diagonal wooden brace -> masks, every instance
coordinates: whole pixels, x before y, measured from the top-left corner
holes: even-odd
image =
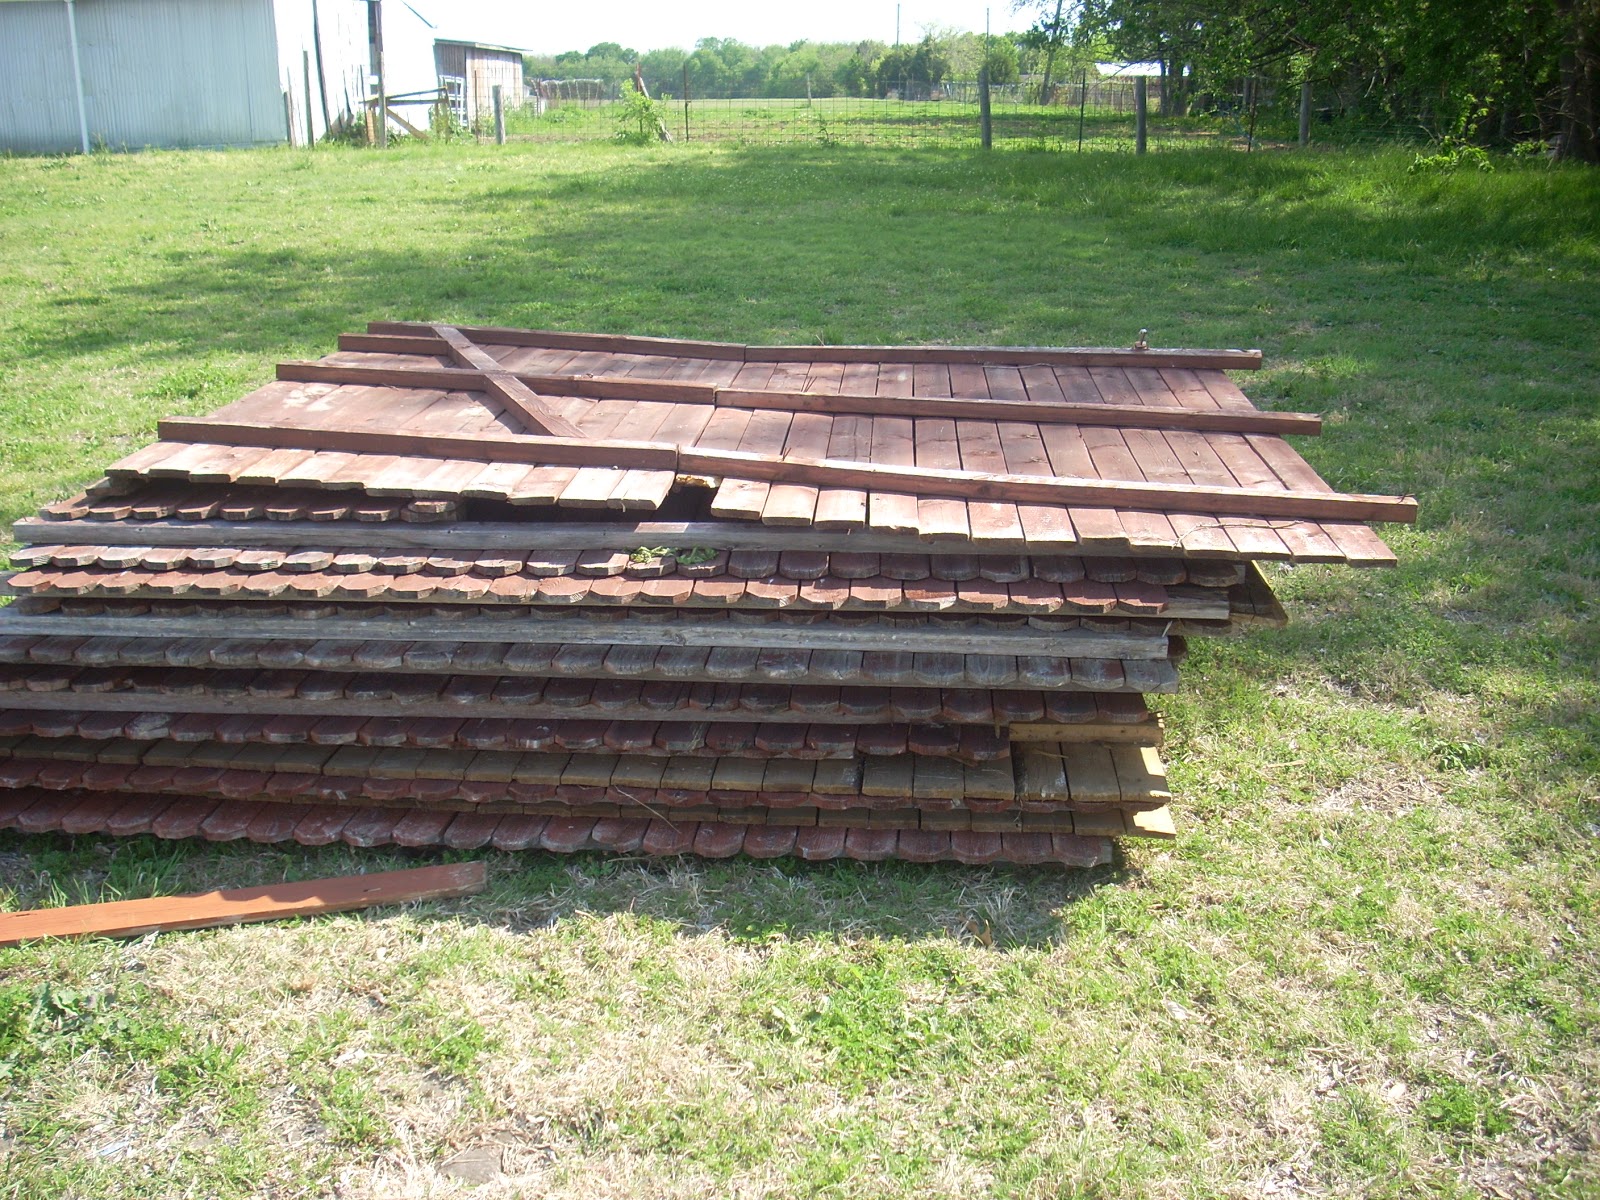
[[[449,353],[460,366],[478,372],[482,382],[482,389],[500,401],[510,413],[517,415],[530,434],[577,439],[584,436],[579,428],[559,415],[513,373],[504,369],[497,360],[453,326],[433,325],[433,332],[448,345]]]

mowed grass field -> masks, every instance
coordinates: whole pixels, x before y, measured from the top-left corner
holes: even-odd
[[[760,341],[1126,344],[1145,326],[1156,345],[1263,347],[1268,368],[1241,381],[1259,404],[1325,412],[1326,433],[1299,448],[1341,490],[1418,493],[1421,524],[1385,530],[1402,563],[1390,572],[1275,570],[1293,622],[1286,631],[1193,645],[1181,694],[1164,701],[1180,837],[1093,872],[490,856],[492,888],[480,898],[281,925],[0,950],[0,1195],[11,1197],[1177,1197],[1600,1196],[1600,634],[1600,173],[1498,162],[1493,173],[1408,174],[1409,154],[1171,152],[1146,156],[802,149],[410,146],[386,154],[335,150],[0,160],[0,511],[8,521],[82,485],[171,413],[211,410],[372,318],[428,319]],[[0,898],[14,908],[388,868],[431,855],[0,835]]]

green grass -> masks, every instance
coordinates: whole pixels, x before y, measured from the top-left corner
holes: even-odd
[[[461,146],[361,152],[182,154],[0,161],[0,514],[11,519],[79,486],[171,412],[209,411],[371,318],[418,318],[760,341],[1126,344],[1147,325],[1156,344],[1262,346],[1269,366],[1244,384],[1260,404],[1325,412],[1327,431],[1300,448],[1342,490],[1418,493],[1421,524],[1386,531],[1402,562],[1389,573],[1309,568],[1274,573],[1294,621],[1286,631],[1194,645],[1181,694],[1165,702],[1181,839],[1133,847],[1116,867],[1078,875],[863,864],[643,863],[491,855],[492,889],[480,898],[284,925],[0,950],[0,1196],[452,1195],[444,1161],[467,1146],[498,1145],[505,1173],[474,1196],[1600,1196],[1600,869],[1600,642],[1595,619],[1600,561],[1600,175],[1501,162],[1493,172],[1407,173],[1410,154],[1172,152],[1145,157],[802,148]],[[0,837],[0,885],[10,906],[141,895],[380,868],[429,855]]]
[[[980,142],[979,104],[954,100],[890,100],[843,97],[837,98],[765,98],[692,100],[687,107],[678,98],[661,101],[662,117],[675,140],[750,146],[799,143],[822,147],[859,146],[882,148],[976,148]],[[1074,106],[1006,103],[997,99],[992,108],[993,144],[1006,149],[1056,149],[1076,146],[1080,139],[1080,111]],[[507,113],[508,135],[513,139],[565,143],[615,139],[618,131],[616,102],[590,103],[556,103],[541,114],[518,108]],[[1082,141],[1087,149],[1133,149],[1135,124],[1131,98],[1123,109],[1106,106],[1089,107],[1082,115]],[[1246,131],[1235,119],[1195,118],[1152,120],[1148,134],[1153,145],[1237,137],[1242,146]]]

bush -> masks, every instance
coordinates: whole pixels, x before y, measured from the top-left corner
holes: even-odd
[[[647,145],[659,139],[664,125],[664,109],[662,105],[636,89],[624,90],[616,115],[617,129],[615,136],[617,140],[628,144]]]

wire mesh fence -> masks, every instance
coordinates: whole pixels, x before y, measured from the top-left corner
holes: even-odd
[[[674,142],[718,144],[968,148],[982,144],[978,80],[953,80],[934,85],[907,80],[877,96],[706,97],[663,92],[658,98],[662,122]],[[1137,128],[1136,80],[1091,75],[1052,84],[1045,98],[1037,78],[990,88],[992,143],[997,149],[1134,151]],[[1270,89],[1240,80],[1235,90],[1207,93],[1190,116],[1162,115],[1156,79],[1149,82],[1146,140],[1151,150],[1213,144],[1250,151],[1298,143],[1300,89]],[[523,106],[508,113],[508,136],[519,141],[577,142],[613,139],[622,131],[624,84],[589,79],[537,81]],[[1336,87],[1314,86],[1308,112],[1311,140],[1341,143],[1426,139],[1429,130],[1418,120],[1364,112]]]

